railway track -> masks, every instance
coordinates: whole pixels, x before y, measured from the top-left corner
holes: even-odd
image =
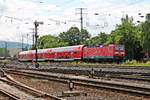
[[[66,82],[65,83],[69,81],[70,80],[76,85],[89,86],[87,87],[97,88],[101,88],[118,91],[123,92],[129,93],[137,95],[150,97],[150,85],[140,84],[127,83],[121,82],[109,81],[97,79],[90,79],[85,77],[75,76],[70,76],[62,74],[47,73],[45,72],[24,70],[6,70],[7,73],[16,74],[21,75],[28,76],[36,78],[51,80],[62,82]]]
[[[12,64],[2,65],[1,64],[2,67],[18,69],[29,70],[35,70],[45,72],[57,73],[68,74],[81,75],[88,76],[92,76],[100,78],[111,79],[121,79],[134,81],[145,82],[150,82],[150,68],[148,67],[106,67],[108,66],[104,67],[97,68],[93,67],[95,68],[85,67],[67,67],[59,66],[55,66],[55,64],[51,66],[49,65],[41,65],[39,69],[35,68],[34,67],[31,63],[24,63],[14,62],[16,63],[14,66],[13,62]],[[16,65],[19,64],[18,67],[15,67],[15,66]],[[93,68],[94,72],[94,74],[92,71]],[[93,74],[91,74],[92,72]],[[138,74],[138,78],[137,76]]]
[[[119,72],[113,71],[106,71],[95,69],[92,71],[92,69],[85,70],[75,69],[76,70],[69,68],[71,69],[67,68],[68,69],[64,68],[52,67],[48,69],[44,68],[46,69],[27,68],[15,68],[17,71],[17,69],[24,70],[32,70],[44,72],[57,73],[67,74],[80,75],[92,77],[102,78],[111,79],[119,79],[130,80],[142,82],[150,82],[150,73],[146,73],[140,72],[141,73],[133,72],[125,72],[117,71]]]
[[[27,86],[26,85],[19,82],[14,79],[3,70],[1,68],[1,75],[2,77],[0,79],[1,84],[0,91],[1,92],[14,100],[25,100],[29,99],[36,100],[65,100],[63,99],[58,97],[47,93],[43,92]],[[28,94],[32,94],[30,95],[25,95],[22,93],[21,95],[21,93],[17,91],[13,92],[14,91],[9,91],[5,88],[8,88],[9,86],[13,86],[22,90],[23,91],[27,92]],[[4,83],[8,84],[7,85],[7,87],[6,86]],[[11,88],[9,89],[11,90]]]
[[[98,64],[97,66],[87,65],[82,66],[80,65],[67,65],[66,63],[66,65],[63,63],[50,63],[48,64],[40,64],[40,65],[39,69],[44,70],[59,69],[63,70],[67,72],[67,71],[74,70],[76,72],[80,71],[81,72],[82,70],[82,73],[85,73],[89,71],[93,68],[95,71],[95,72],[99,71],[98,72],[102,71],[100,72],[104,73],[116,73],[121,74],[119,73],[126,74],[142,74],[149,75],[150,73],[150,67],[134,67],[120,66],[119,68],[119,65],[111,65],[113,66],[112,68],[110,64],[108,68],[108,65],[106,64],[107,65],[103,64],[101,65],[100,63],[98,67]],[[5,64],[0,64],[0,66],[4,67],[13,68],[22,68],[26,69],[27,68],[31,69],[35,69],[35,66],[31,63],[24,63],[17,62],[8,64],[3,63]],[[18,66],[18,67],[16,66],[17,64]]]
[[[57,73],[69,74],[84,75],[88,76],[91,72],[92,68],[94,71],[94,76],[99,77],[106,77],[110,76],[110,78],[118,78],[120,77],[115,77],[113,76],[128,75],[133,75],[137,74],[145,77],[140,78],[136,79],[138,78],[129,77],[131,78],[121,76],[120,78],[122,78],[130,80],[135,80],[137,79],[139,81],[149,81],[150,75],[150,67],[126,67],[120,66],[114,67],[115,65],[112,65],[113,67],[111,67],[110,64],[108,68],[106,63],[106,66],[104,63],[101,67],[101,64],[100,67],[92,66],[86,67],[88,66],[84,67],[82,65],[82,67],[78,65],[75,65],[74,67],[70,65],[70,66],[60,63],[50,63],[49,65],[47,64],[40,64],[40,67],[38,69],[36,68],[35,67],[32,63],[21,63],[16,61],[11,63],[5,64],[5,63],[0,65],[1,67],[12,68],[28,70],[32,70],[45,71]],[[65,67],[66,66],[68,67]]]
[[[0,89],[0,92],[4,94],[9,97],[10,100],[12,99],[13,100],[19,100],[21,98],[11,93],[4,90],[5,89]]]

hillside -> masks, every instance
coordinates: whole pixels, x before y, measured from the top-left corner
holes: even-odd
[[[22,48],[22,43],[18,42],[10,42],[4,41],[0,41],[0,48],[5,48],[7,43],[7,48]],[[23,47],[23,48],[27,48],[26,47],[30,48],[32,46],[29,44],[25,44],[24,42]]]

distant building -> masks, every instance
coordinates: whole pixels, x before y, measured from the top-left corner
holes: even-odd
[[[16,48],[9,48],[7,49],[10,57],[16,57],[17,54],[22,51],[22,49]]]
[[[6,48],[0,48],[0,57],[16,57],[16,54],[17,56],[19,52],[23,50],[22,49],[16,48],[10,48],[4,49]]]

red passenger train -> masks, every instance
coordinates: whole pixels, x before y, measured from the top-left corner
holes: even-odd
[[[105,46],[91,47],[87,47],[83,45],[71,46],[55,48],[42,49],[38,49],[38,54],[37,52],[38,57],[38,61],[73,61],[77,60],[90,61],[119,61],[123,60],[123,59],[125,55],[125,50],[123,45],[117,45],[111,44],[106,46]],[[21,61],[35,61],[35,50],[30,50],[28,51],[23,51],[18,54],[18,60]]]

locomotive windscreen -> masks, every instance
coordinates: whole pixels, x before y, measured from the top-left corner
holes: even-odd
[[[120,51],[124,50],[124,45],[117,45],[115,49],[115,50]]]

